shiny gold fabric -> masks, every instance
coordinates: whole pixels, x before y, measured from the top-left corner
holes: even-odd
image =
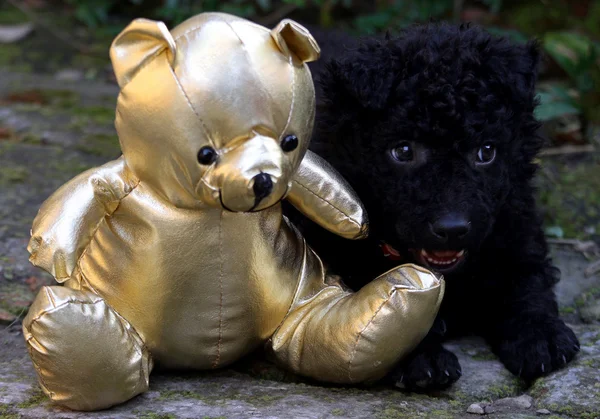
[[[366,235],[367,217],[355,194],[329,165],[306,151],[314,120],[315,102],[312,80],[305,62],[319,56],[318,46],[306,29],[287,19],[272,31],[226,14],[208,13],[193,17],[170,32],[161,23],[141,19],[133,22],[115,39],[110,53],[121,90],[117,106],[116,125],[123,152],[122,158],[81,174],[62,187],[45,202],[34,222],[29,249],[32,263],[52,273],[64,287],[46,287],[40,292],[22,326],[43,390],[57,403],[81,411],[105,408],[125,401],[146,389],[153,362],[166,367],[207,369],[225,366],[264,343],[281,365],[301,374],[329,381],[348,383],[377,379],[418,342],[430,328],[443,294],[443,282],[421,268],[406,266],[387,273],[354,295],[326,273],[321,261],[282,214],[280,202],[286,196],[313,220],[344,237],[357,238]],[[254,191],[257,174],[271,178],[270,193],[259,199]],[[218,153],[214,162],[201,165],[196,158],[200,149],[209,145]],[[283,152],[280,141],[292,133],[300,140],[296,150]]]

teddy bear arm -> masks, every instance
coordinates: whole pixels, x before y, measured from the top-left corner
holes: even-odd
[[[80,257],[85,250],[101,221],[116,209],[121,199],[125,196],[137,185],[138,181],[126,167],[124,160],[121,158],[97,168],[91,169],[79,175],[61,187],[45,201],[34,220],[28,247],[31,263],[45,270],[54,276],[57,281],[61,283],[69,279]]]
[[[366,237],[368,233],[368,218],[365,210],[355,192],[343,177],[326,161],[311,151],[308,151],[293,179],[291,189],[287,199],[301,212],[310,219],[324,228],[342,237],[350,239],[361,239]]]

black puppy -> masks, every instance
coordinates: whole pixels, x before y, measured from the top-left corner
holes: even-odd
[[[350,182],[365,204],[370,217],[370,237],[363,241],[346,241],[328,233],[288,211],[319,255],[355,289],[364,285],[366,280],[403,262],[415,262],[445,275],[447,291],[437,321],[424,342],[391,374],[397,385],[413,389],[442,388],[459,379],[462,371],[456,356],[441,345],[447,336],[469,333],[481,334],[510,371],[528,381],[563,366],[580,350],[576,336],[560,319],[553,289],[559,275],[547,256],[547,246],[535,205],[531,183],[536,167],[532,161],[543,144],[533,112],[536,104],[534,87],[540,53],[535,43],[516,45],[476,27],[433,23],[409,28],[396,38],[370,39],[344,50],[339,43],[353,44],[354,40],[328,37],[323,41],[324,55],[319,68],[313,69],[319,89],[316,129],[311,148],[326,159]]]

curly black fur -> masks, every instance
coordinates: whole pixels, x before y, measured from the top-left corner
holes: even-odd
[[[438,319],[426,339],[391,375],[397,384],[413,389],[445,387],[458,379],[462,371],[456,356],[441,345],[446,337],[470,332],[483,336],[507,368],[528,381],[565,365],[580,350],[576,336],[560,319],[553,289],[559,275],[548,258],[547,246],[535,205],[531,181],[536,168],[533,160],[542,145],[533,111],[536,104],[534,88],[540,53],[536,44],[516,45],[504,38],[494,37],[478,27],[432,23],[409,28],[396,38],[368,39],[328,60],[328,49],[335,55],[340,48],[325,48],[324,68],[313,68],[319,87],[317,125],[311,148],[330,162],[348,180],[364,202],[370,217],[370,239],[354,242],[343,240],[297,217],[289,207],[286,211],[299,224],[316,252],[356,290],[367,281],[402,262],[418,261],[419,250],[466,250],[466,259],[455,269],[445,272],[446,294]],[[439,233],[435,226],[441,219],[458,221],[464,228],[459,232]],[[415,158],[408,162],[397,162],[390,150],[408,144]],[[484,144],[496,149],[496,157],[489,164],[478,164],[478,152]],[[379,246],[382,240],[400,251],[404,261],[386,259]]]

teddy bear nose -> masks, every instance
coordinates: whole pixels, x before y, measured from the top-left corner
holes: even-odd
[[[257,202],[266,197],[270,194],[273,188],[273,183],[270,175],[263,173],[261,173],[253,177],[254,182],[253,185],[253,189]]]

